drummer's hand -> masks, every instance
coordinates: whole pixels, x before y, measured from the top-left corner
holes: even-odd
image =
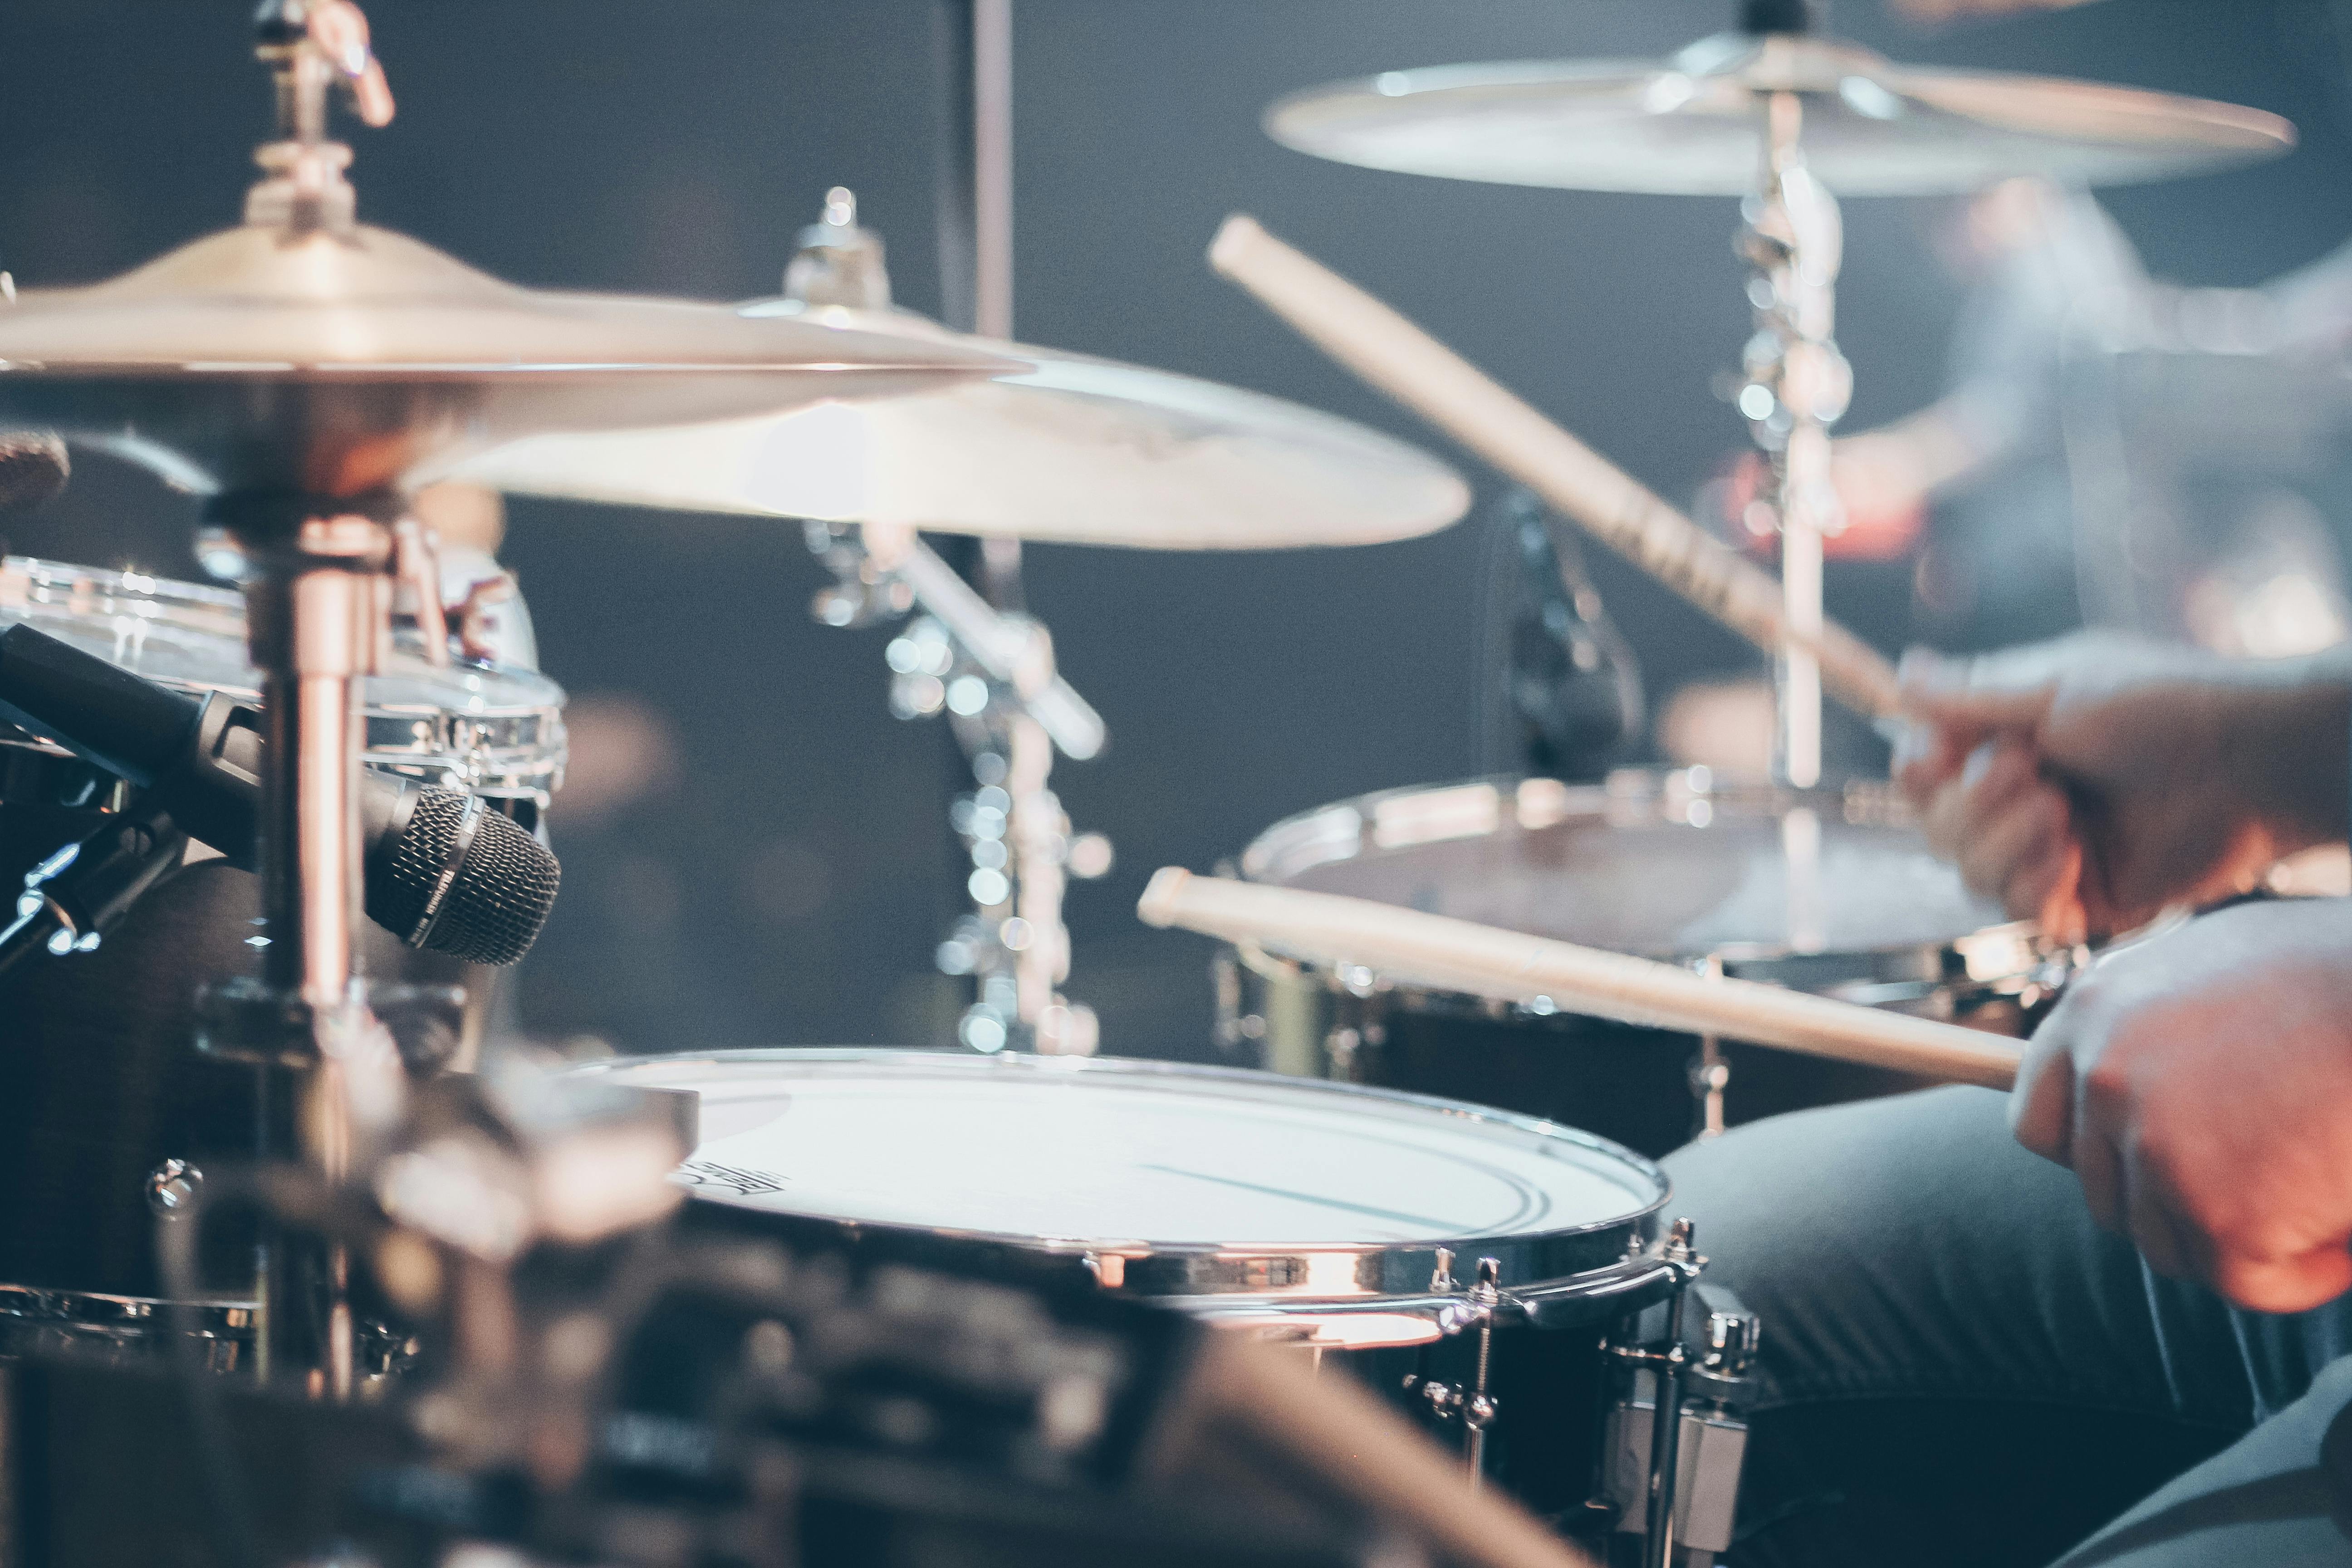
[[[2071,984],[2031,1041],[2011,1102],[2011,1127],[2023,1146],[2075,1170],[2092,1213],[2102,1226],[2127,1236],[2158,1273],[2201,1281],[2239,1305],[2273,1313],[2309,1310],[2352,1286],[2352,900],[2260,901],[2229,909],[2109,954]]]
[[[2235,661],[2101,635],[2086,635],[1967,661],[1916,656],[1906,661],[1905,706],[1914,724],[1896,758],[1895,777],[1920,809],[1930,846],[1959,866],[1969,885],[2021,918],[2037,918],[2062,942],[2132,928],[2175,902],[2206,900],[2249,889],[2284,854],[2344,837],[2352,783],[2352,688],[2341,661]]]

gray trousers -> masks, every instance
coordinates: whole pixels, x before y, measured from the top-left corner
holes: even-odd
[[[2126,1244],[2091,1224],[2072,1174],[2021,1150],[2008,1135],[2001,1096],[1956,1089],[1774,1118],[1671,1155],[1672,1214],[1692,1217],[1709,1279],[1730,1285],[1763,1320],[1763,1352],[1735,1564],[1822,1568],[1869,1563],[2159,1568],[2263,1563],[2352,1568],[2352,1545],[2332,1515],[2352,1520],[2352,1415],[2328,1436],[2352,1390],[2352,1297],[2291,1318],[2237,1311],[2203,1289],[2153,1276]]]

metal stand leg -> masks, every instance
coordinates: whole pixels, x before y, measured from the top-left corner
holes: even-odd
[[[1690,1085],[1694,1100],[1694,1137],[1703,1141],[1721,1135],[1727,1129],[1727,1091],[1732,1069],[1722,1053],[1720,1037],[1713,1033],[1700,1036],[1700,1047],[1690,1067]],[[1700,973],[1720,977],[1724,971],[1720,959],[1711,957],[1693,962],[1692,968]]]
[[[1768,108],[1768,149],[1760,195],[1748,203],[1738,247],[1757,270],[1750,288],[1759,329],[1742,359],[1747,380],[1738,399],[1759,446],[1773,462],[1786,616],[1790,630],[1817,637],[1822,622],[1822,536],[1842,531],[1844,520],[1832,480],[1830,428],[1843,416],[1851,398],[1852,371],[1833,343],[1834,287],[1842,258],[1842,226],[1835,199],[1803,166],[1800,144],[1802,106],[1796,93],[1773,95]],[[1778,658],[1780,712],[1777,765],[1783,781],[1801,788],[1819,784],[1822,772],[1822,690],[1818,662],[1810,653],[1789,649]]]
[[[1681,1421],[1683,1356],[1681,1340],[1687,1281],[1670,1299],[1665,1342],[1668,1350],[1650,1363],[1655,1384],[1643,1554],[1644,1568],[1669,1568],[1674,1554]],[[1668,1256],[1690,1259],[1692,1227],[1687,1220],[1677,1220],[1667,1246]]]
[[[358,798],[362,739],[355,684],[373,668],[388,626],[393,532],[385,521],[340,504],[233,495],[215,504],[215,521],[236,538],[256,574],[247,586],[251,655],[262,674],[268,749],[262,791],[263,979],[215,987],[205,1001],[205,1050],[302,1074],[300,1139],[309,1160],[332,1182],[347,1179],[362,1143],[399,1114],[404,1091],[398,1052],[370,1010],[356,958],[362,895]],[[315,1341],[304,1314],[289,1310],[288,1291],[299,1279],[278,1242],[262,1263],[270,1346],[260,1358],[281,1372],[308,1363],[320,1392],[348,1398],[356,1374],[347,1258],[336,1247],[321,1259],[326,1298]]]
[[[1678,1284],[1666,1307],[1665,1333],[1647,1341],[1629,1327],[1630,1342],[1609,1344],[1611,1355],[1633,1371],[1633,1387],[1610,1415],[1602,1435],[1603,1479],[1592,1509],[1622,1533],[1641,1533],[1643,1568],[1703,1568],[1729,1546],[1748,1429],[1734,1407],[1746,1384],[1759,1339],[1757,1321],[1728,1292],[1697,1283],[1706,1260],[1695,1253],[1690,1222],[1676,1220],[1659,1257],[1675,1268]],[[1692,1291],[1696,1290],[1709,1313],[1697,1356],[1683,1340]]]

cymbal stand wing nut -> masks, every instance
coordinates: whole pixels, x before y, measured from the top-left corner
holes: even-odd
[[[351,149],[327,137],[327,101],[331,88],[340,84],[349,91],[362,122],[379,129],[393,120],[395,105],[382,67],[373,55],[366,16],[352,0],[266,0],[256,18],[257,57],[272,69],[277,93],[278,137],[256,153],[266,177],[249,191],[245,221],[294,232],[347,232],[355,219],[355,196],[343,174],[351,160]]]

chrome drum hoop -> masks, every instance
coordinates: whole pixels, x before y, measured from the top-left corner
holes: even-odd
[[[404,640],[394,647],[394,668],[364,682],[365,761],[382,773],[500,800],[526,800],[544,807],[561,784],[566,756],[562,687],[536,671],[456,658],[444,667],[427,664],[414,643]],[[247,658],[245,610],[241,595],[224,588],[27,557],[0,557],[0,623],[23,620],[175,689],[200,696],[216,691],[245,702],[259,700]],[[0,745],[63,758],[70,753],[11,726],[0,725]]]
[[[200,1358],[209,1371],[236,1372],[253,1342],[260,1308],[253,1301],[226,1300],[180,1303],[156,1299],[67,1290],[0,1283],[0,1357],[37,1354],[62,1354],[121,1362],[151,1362],[166,1353],[172,1344],[189,1338],[202,1342]]]
[[[371,706],[365,710],[365,762],[380,772],[426,784],[459,790],[491,799],[530,800],[544,808],[562,785],[568,745],[560,705],[486,712],[458,711],[430,706]]]
[[[906,1233],[1080,1260],[1098,1286],[1206,1318],[1235,1321],[1387,1312],[1427,1319],[1436,1338],[1464,1298],[1432,1288],[1447,1257],[1465,1285],[1478,1258],[1496,1258],[1501,1289],[1537,1305],[1522,1315],[1542,1327],[1568,1326],[1589,1303],[1588,1321],[1623,1314],[1657,1274],[1651,1248],[1671,1185],[1655,1163],[1609,1141],[1557,1122],[1431,1096],[1244,1069],[1109,1058],[988,1057],[907,1049],[804,1047],[623,1058],[583,1065],[573,1071],[625,1084],[677,1089],[682,1078],[761,1065],[868,1069],[886,1063],[935,1074],[1034,1077],[1043,1084],[1092,1077],[1141,1085],[1202,1084],[1273,1098],[1379,1110],[1433,1112],[1456,1128],[1466,1122],[1494,1129],[1502,1137],[1573,1150],[1644,1184],[1649,1198],[1605,1220],[1505,1236],[1465,1236],[1360,1244],[1192,1244],[1055,1237],[805,1215],[848,1229]],[[697,1181],[689,1170],[688,1184],[702,1199],[757,1212],[778,1212],[721,1182]]]
[[[0,1359],[36,1354],[93,1358],[118,1364],[151,1364],[189,1340],[199,1342],[199,1359],[208,1371],[229,1373],[248,1363],[261,1314],[257,1301],[215,1299],[190,1302],[0,1283]],[[356,1336],[362,1371],[371,1380],[398,1373],[412,1363],[418,1350],[413,1337],[380,1322],[362,1321]]]

